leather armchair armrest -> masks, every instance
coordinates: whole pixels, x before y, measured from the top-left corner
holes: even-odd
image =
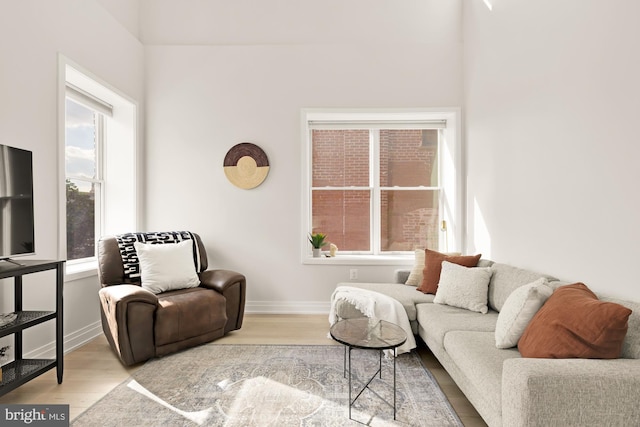
[[[121,284],[123,285],[114,285],[105,287],[100,289],[99,294],[102,302],[103,299],[113,305],[118,304],[126,304],[130,302],[145,302],[151,304],[158,305],[158,300],[155,294],[137,285]]]
[[[154,331],[154,314],[158,306],[158,299],[153,293],[136,285],[123,284],[104,287],[99,292],[103,329],[111,346],[125,365],[130,365],[150,358],[155,356]]]
[[[225,333],[234,330],[240,329],[242,325],[244,313],[246,286],[246,280],[245,276],[235,271],[220,269],[208,270],[200,273],[200,286],[214,290],[222,294],[226,299],[226,312],[228,320],[225,329]]]
[[[221,269],[214,270],[208,270],[200,273],[201,286],[215,290],[220,293],[224,293],[225,290],[236,283],[245,280],[245,277],[241,274],[234,271]]]

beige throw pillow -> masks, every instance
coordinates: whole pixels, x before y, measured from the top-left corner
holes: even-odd
[[[488,288],[492,273],[490,267],[466,267],[443,260],[441,269],[440,280],[433,302],[439,304],[444,304],[486,314],[488,311],[487,300],[488,302]]]
[[[405,285],[418,286],[421,284],[423,277],[423,271],[425,263],[425,253],[424,249],[415,249],[415,257],[414,264],[406,281],[405,280]]]
[[[547,283],[546,278],[541,278],[533,282],[516,288],[507,298],[499,314],[496,325],[495,335],[496,347],[502,349],[515,347],[531,320],[551,295],[554,291]]]

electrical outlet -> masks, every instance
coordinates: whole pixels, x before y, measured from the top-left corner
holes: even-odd
[[[354,280],[358,279],[358,270],[356,269],[350,269],[349,276],[350,280]]]

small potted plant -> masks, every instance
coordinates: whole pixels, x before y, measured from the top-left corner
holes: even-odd
[[[321,257],[321,248],[327,244],[326,240],[326,234],[320,233],[309,233],[309,241],[313,248],[313,257]]]

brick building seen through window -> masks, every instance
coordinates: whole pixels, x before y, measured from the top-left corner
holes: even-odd
[[[326,233],[328,241],[337,245],[341,251],[368,252],[411,251],[416,248],[438,248],[440,192],[438,176],[438,149],[439,129],[407,129],[319,130],[312,130],[312,232]],[[378,238],[371,230],[379,230],[379,242],[375,246],[372,240]]]

